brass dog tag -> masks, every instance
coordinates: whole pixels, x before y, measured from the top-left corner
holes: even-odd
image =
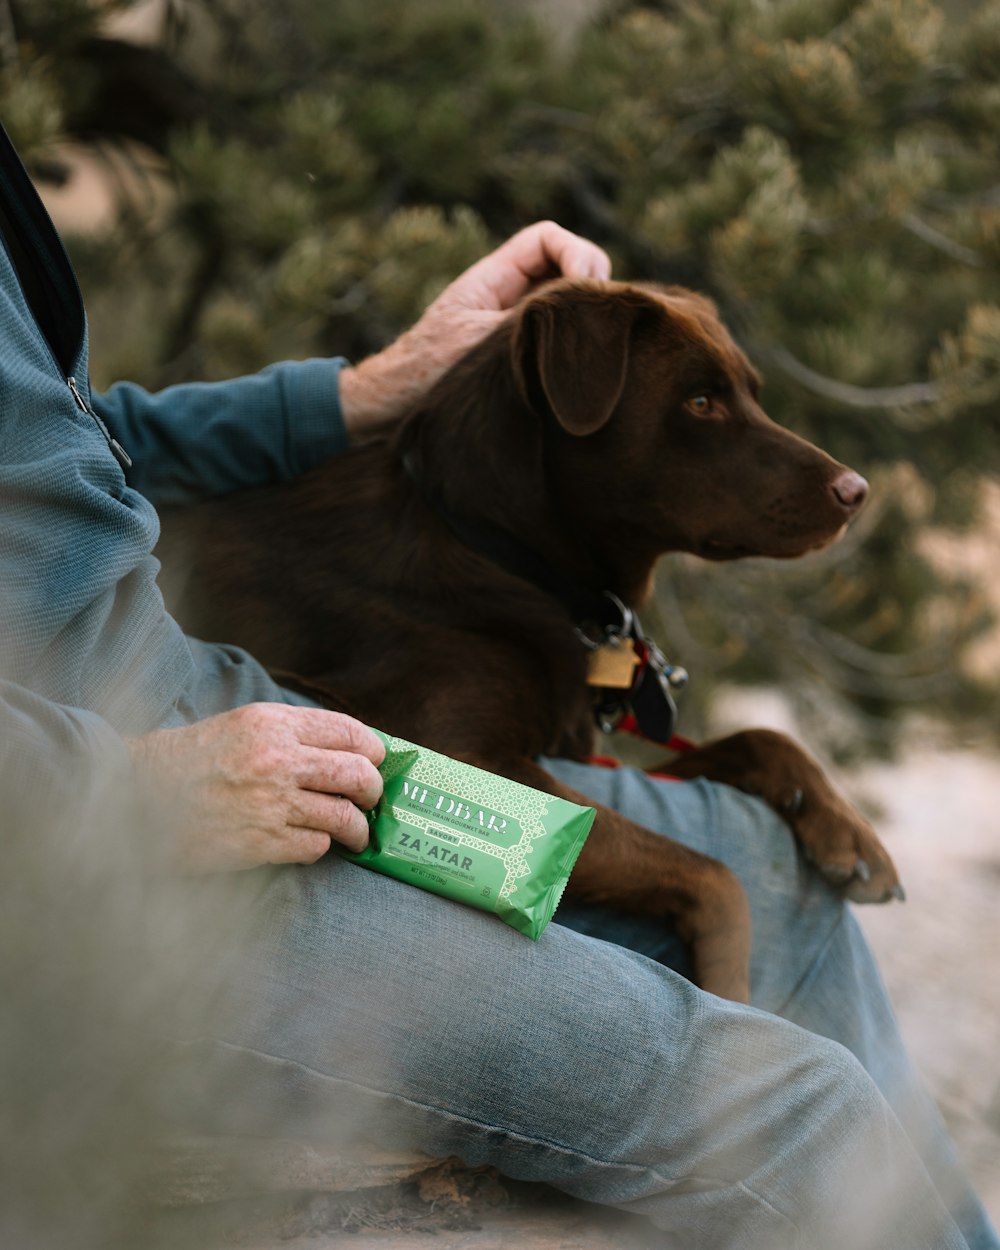
[[[587,684],[596,687],[618,689],[629,689],[633,683],[635,669],[640,661],[632,639],[615,639],[606,642],[588,653],[588,665]]]

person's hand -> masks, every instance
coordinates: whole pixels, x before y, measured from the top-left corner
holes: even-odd
[[[519,232],[456,278],[427,309],[418,322],[385,350],[353,367],[345,367],[340,374],[341,407],[349,437],[356,439],[376,434],[409,411],[454,362],[490,333],[508,315],[511,308],[539,282],[555,276],[608,279],[612,268],[604,250],[550,221],[542,221]]]
[[[386,754],[379,738],[359,721],[337,712],[260,702],[217,715],[184,728],[163,730],[126,741],[143,791],[176,840],[178,867],[188,872],[249,868],[266,863],[313,863],[328,851],[333,840],[356,852],[368,845],[368,827],[363,811],[375,807],[383,790],[377,767]]]

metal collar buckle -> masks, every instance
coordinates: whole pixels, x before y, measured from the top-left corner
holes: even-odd
[[[607,623],[589,622],[574,627],[575,635],[587,650],[593,651],[613,641],[642,636],[640,631],[636,634],[636,620],[634,612],[613,592],[604,590],[601,597],[613,608],[616,618]]]

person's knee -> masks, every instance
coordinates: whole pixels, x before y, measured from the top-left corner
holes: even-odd
[[[885,1114],[886,1105],[875,1084],[858,1059],[840,1043],[813,1035],[801,1057],[790,1069],[787,1085],[789,1096],[798,1111],[814,1124],[816,1133],[821,1136],[835,1122],[847,1125],[861,1123],[873,1117],[881,1118]]]
[[[820,1184],[824,1169],[843,1166],[833,1162],[841,1155],[849,1163],[852,1142],[861,1146],[880,1131],[887,1109],[876,1087],[855,1057],[840,1044],[811,1034],[766,1013],[751,1010],[739,1015],[715,1012],[708,1047],[690,1074],[699,1090],[700,1114],[691,1120],[708,1138],[700,1143],[715,1171],[727,1171],[764,1191],[776,1186],[780,1189],[786,1177],[797,1176],[811,1185]]]
[[[802,1222],[816,1228],[838,1228],[838,1243],[846,1247],[867,1247],[886,1244],[891,1230],[894,1244],[945,1244],[939,1229],[950,1224],[925,1171],[895,1115],[858,1059],[837,1043],[818,1038],[807,1063],[790,1077],[787,1120],[789,1134],[780,1166],[772,1170],[774,1192],[790,1204]],[[920,1231],[909,1236],[903,1230],[907,1224]],[[788,1185],[788,1177],[796,1178],[794,1190]]]

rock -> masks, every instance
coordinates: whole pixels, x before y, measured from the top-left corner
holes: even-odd
[[[490,1167],[466,1168],[458,1159],[436,1159],[410,1152],[388,1152],[370,1146],[348,1153],[305,1142],[243,1138],[183,1138],[164,1143],[151,1162],[146,1196],[162,1211],[156,1222],[161,1241],[149,1250],[198,1247],[202,1250],[404,1250],[499,1250],[522,1244],[534,1250],[648,1250],[657,1244],[654,1230],[645,1220],[568,1198],[547,1186],[510,1181]]]

